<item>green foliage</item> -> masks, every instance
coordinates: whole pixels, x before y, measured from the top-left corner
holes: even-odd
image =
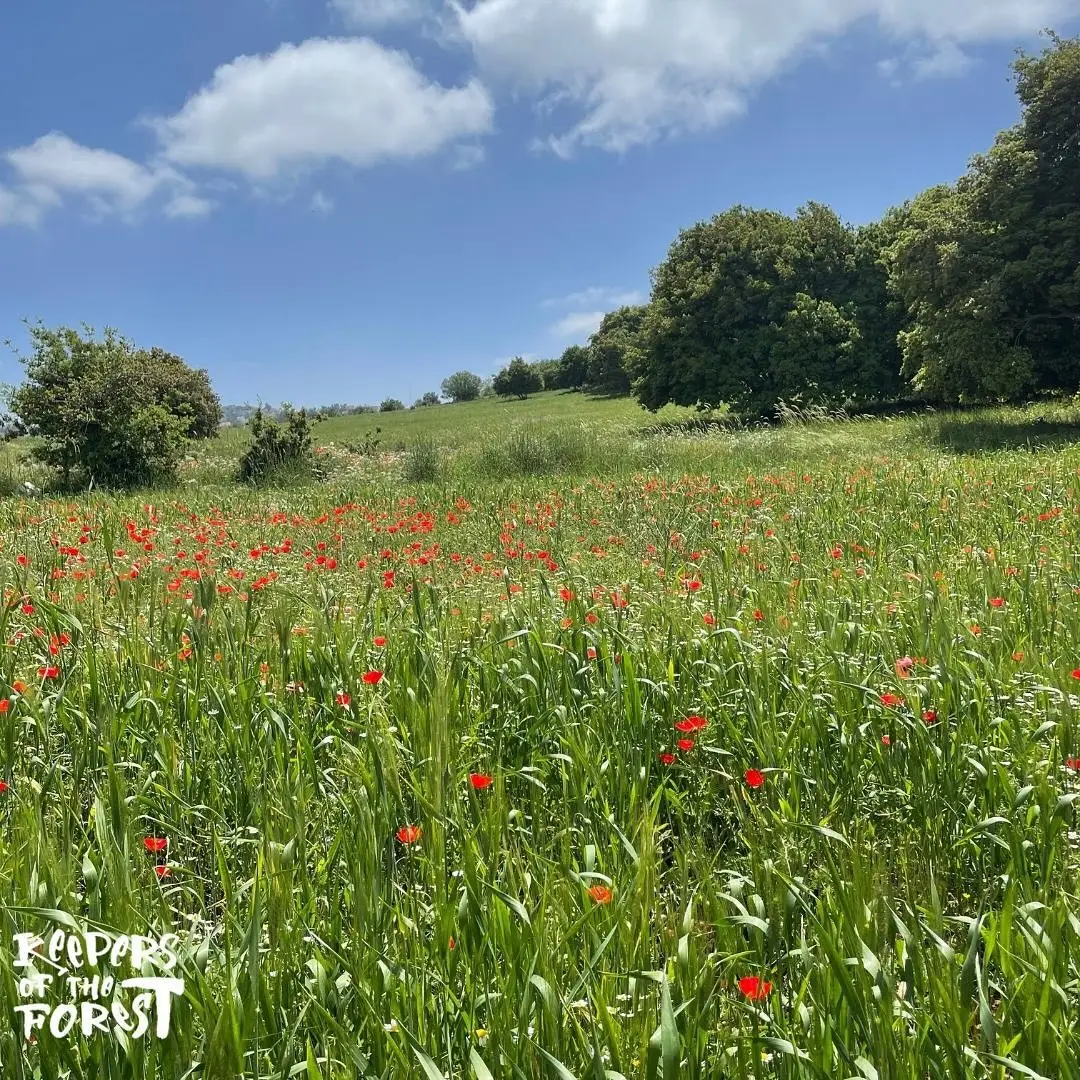
[[[71,328],[50,329],[39,323],[29,326],[32,352],[23,358],[26,380],[11,395],[11,407],[25,431],[39,439],[32,450],[37,459],[59,472],[62,485],[88,482],[97,486],[126,487],[165,483],[173,479],[190,439],[207,438],[215,434],[222,417],[221,405],[205,371],[191,369],[179,357],[158,348],[139,349],[110,328],[99,339],[88,326],[81,333]]]
[[[405,406],[399,399],[391,398],[386,398],[380,403],[379,412],[390,412],[403,410]]]
[[[557,389],[581,389],[588,382],[589,364],[589,353],[587,348],[579,345],[572,345],[565,349],[559,360],[559,370],[557,376]]]
[[[590,339],[587,351],[587,365],[585,381],[591,390],[611,395],[627,394],[630,389],[630,370],[641,350],[641,337],[648,306],[623,306],[605,315],[600,326]]]
[[[907,307],[911,324],[900,336],[905,372],[926,395],[948,402],[1016,400],[1047,390],[1075,390],[1080,384],[1080,142],[1080,39],[1064,40],[1051,34],[1051,43],[1039,56],[1021,55],[1013,65],[1023,117],[1015,126],[1001,133],[988,153],[976,157],[958,184],[931,188],[886,218],[894,235],[887,249],[891,287]]]
[[[454,403],[474,400],[479,397],[483,388],[483,380],[477,375],[468,371],[460,371],[445,378],[441,385],[442,394]]]
[[[444,453],[440,445],[433,439],[427,436],[421,436],[412,442],[406,449],[404,464],[404,475],[406,480],[413,483],[430,483],[439,480],[443,474],[443,463]]]
[[[494,479],[576,473],[593,466],[594,457],[599,457],[599,449],[581,426],[564,426],[556,428],[534,423],[523,423],[518,425],[504,438],[487,442],[475,461],[475,474]]]
[[[896,309],[881,312],[885,283],[877,231],[853,231],[827,206],[809,202],[792,219],[777,212],[736,207],[683,232],[653,276],[653,292],[637,348],[629,352],[628,364],[636,396],[650,410],[669,402],[710,408],[724,402],[746,417],[774,414],[779,400],[796,395],[823,405],[888,397],[899,390],[895,336],[898,323]]]
[[[316,472],[312,441],[312,421],[305,410],[294,411],[289,405],[283,405],[284,423],[265,417],[261,408],[257,409],[249,424],[250,443],[240,459],[238,478],[240,482],[252,484],[309,478]]]
[[[558,359],[544,359],[531,362],[530,366],[541,378],[541,390],[553,390],[561,388],[559,384],[560,365]]]
[[[530,393],[543,391],[543,380],[541,374],[521,357],[516,357],[492,379],[492,390],[499,396],[526,399]]]
[[[436,406],[442,403],[439,394],[432,391],[426,393],[414,403],[413,408],[422,408]]]

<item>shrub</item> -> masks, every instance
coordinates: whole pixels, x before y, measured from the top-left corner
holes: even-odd
[[[414,403],[413,408],[418,408],[436,406],[441,404],[441,400],[439,394],[432,391],[426,393]]]
[[[241,458],[238,475],[240,482],[253,483],[310,477],[316,469],[312,446],[312,422],[305,410],[295,411],[288,406],[283,406],[284,424],[265,417],[260,407],[249,422],[251,441]]]
[[[436,482],[443,475],[443,455],[440,447],[432,438],[420,437],[407,448],[404,464],[404,474],[407,481],[415,483]]]
[[[405,408],[404,404],[399,399],[387,398],[380,403],[379,411],[384,412],[399,411]]]
[[[530,393],[542,391],[544,387],[542,375],[521,357],[516,357],[493,378],[492,385],[495,393],[504,397],[515,396],[520,399],[526,399]]]
[[[483,381],[479,376],[467,371],[460,371],[444,379],[441,385],[442,393],[454,403],[474,400],[480,397],[483,389]]]
[[[190,439],[214,435],[222,419],[221,405],[205,371],[189,368],[181,358],[158,348],[139,349],[110,328],[98,339],[91,328],[84,327],[84,336],[71,328],[48,329],[40,323],[29,327],[33,352],[22,358],[27,380],[11,394],[11,408],[26,433],[41,439],[32,452],[37,459],[58,472],[64,488],[76,482],[120,488],[166,482],[173,479]]]

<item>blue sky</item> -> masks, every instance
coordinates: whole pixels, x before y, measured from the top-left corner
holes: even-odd
[[[636,0],[186,0],[179,2],[51,0],[0,7],[0,335],[25,346],[22,318],[117,328],[141,345],[160,345],[209,370],[223,402],[376,403],[388,394],[410,402],[461,367],[489,375],[515,353],[544,358],[586,338],[604,310],[648,296],[649,274],[680,230],[737,202],[791,211],[810,198],[832,204],[849,222],[865,222],[932,183],[951,180],[1019,114],[1007,71],[1015,47],[1039,48],[1038,29],[1080,30],[1080,0]],[[0,380],[17,381],[22,368],[9,353],[0,360]]]

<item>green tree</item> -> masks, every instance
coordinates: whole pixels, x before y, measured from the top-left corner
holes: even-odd
[[[380,403],[379,410],[381,412],[401,411],[405,408],[403,402],[398,399],[392,398],[387,398]]]
[[[627,394],[630,389],[629,368],[634,364],[634,355],[641,345],[641,335],[647,309],[646,305],[622,307],[605,315],[598,330],[591,336],[587,350],[587,368],[586,383],[593,390],[612,395]]]
[[[483,381],[480,376],[468,371],[461,371],[447,377],[441,384],[442,394],[454,403],[474,400],[480,397],[483,387]]]
[[[40,438],[33,454],[60,473],[63,484],[88,482],[111,487],[127,487],[171,481],[190,440],[214,435],[222,419],[221,405],[205,371],[190,368],[179,357],[158,348],[141,350],[110,328],[99,339],[90,327],[49,329],[40,323],[30,325],[31,353],[22,359],[26,379],[11,395],[11,408],[27,432]]]
[[[557,388],[578,390],[586,384],[588,377],[589,354],[587,348],[579,345],[573,345],[565,349],[559,360],[559,370],[556,378]]]
[[[1013,67],[1022,120],[999,134],[989,152],[974,157],[966,174],[955,185],[934,187],[892,213],[893,238],[886,251],[891,286],[908,308],[910,325],[900,334],[904,371],[922,392],[945,401],[1018,400],[1035,392],[1080,388],[1080,129],[1080,39],[1064,40],[1051,33],[1049,46],[1039,55],[1020,54]]]
[[[442,403],[439,394],[430,390],[415,402],[413,408],[427,407],[436,406]]]
[[[543,387],[542,377],[530,364],[520,357],[516,357],[492,379],[493,390],[498,396],[509,397],[513,396],[524,400],[530,393],[542,391]]]
[[[558,359],[545,359],[532,362],[531,367],[541,377],[542,389],[547,390],[558,389],[559,363]]]

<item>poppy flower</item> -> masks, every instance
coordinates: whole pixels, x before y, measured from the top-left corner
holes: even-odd
[[[659,761],[665,765],[670,765],[674,763],[676,759],[675,754],[668,752],[659,753]]]
[[[152,853],[157,853],[165,850],[168,845],[168,839],[164,837],[149,836],[144,838],[143,843],[146,850]]]
[[[990,606],[994,608],[1000,608],[1004,606],[1006,602],[1003,597],[991,597],[989,601]]]
[[[764,618],[763,612],[759,609],[755,609],[752,614],[753,619],[756,621],[762,621]]]
[[[345,692],[338,692],[335,699],[338,705],[344,707],[349,707],[351,699],[349,694]]]
[[[373,638],[373,644],[377,647],[381,647],[385,646],[387,639],[383,636],[377,636]]]
[[[763,785],[765,778],[763,773],[757,769],[751,768],[746,771],[744,775],[744,779],[747,785],[752,789],[757,789]]]
[[[696,715],[692,715],[682,720],[676,722],[674,726],[678,731],[686,734],[698,731],[704,729],[707,725],[705,718]]]
[[[361,680],[366,684],[373,685],[377,684],[383,677],[383,671],[373,670],[364,673]]]
[[[456,945],[455,939],[452,935],[448,940],[448,949],[452,951],[455,949]]]
[[[749,1000],[761,1000],[768,996],[772,989],[772,983],[755,976],[744,976],[738,980],[738,986],[741,993]]]
[[[472,773],[469,776],[469,781],[474,790],[483,790],[489,787],[493,782],[492,777],[484,774]]]
[[[1,780],[0,781],[0,794],[4,794],[8,791],[9,787],[7,783]]]
[[[17,680],[12,683],[12,688],[13,692],[21,694],[26,691],[26,686],[22,681]]]
[[[937,719],[937,712],[933,709],[928,709],[923,712],[922,718],[926,724],[933,724]]]
[[[595,903],[603,905],[608,904],[611,900],[613,895],[611,889],[601,884],[597,884],[589,888],[588,894]]]
[[[1072,670],[1071,674],[1072,678],[1076,679],[1080,679],[1080,668]]]
[[[171,875],[171,869],[166,865],[154,865],[154,871],[159,880],[161,880]]]
[[[677,744],[679,749],[684,752],[687,752],[691,750],[695,744],[694,740],[689,738],[679,739]]]
[[[1012,652],[1012,660],[1018,663],[1023,661],[1025,656],[1024,652],[1020,651]]]
[[[9,711],[10,705],[10,701],[7,697],[0,700],[0,715]]]
[[[903,704],[903,698],[897,695],[887,692],[880,695],[880,700],[881,704],[887,707],[894,707]]]
[[[1080,758],[1074,757],[1066,759],[1065,765],[1071,770],[1080,772]]]
[[[16,561],[20,566],[25,567],[29,565],[29,558],[24,554],[20,554],[16,556]]]
[[[422,835],[422,828],[416,825],[404,825],[397,830],[396,837],[403,844],[410,845],[418,841]]]
[[[53,665],[38,667],[38,676],[44,679],[56,679],[59,675],[59,668]]]
[[[891,745],[891,738],[888,734],[884,734],[881,738],[882,745],[887,747]]]

